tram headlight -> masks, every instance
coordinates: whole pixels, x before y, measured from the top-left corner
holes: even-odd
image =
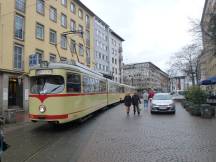
[[[39,107],[39,111],[42,113],[44,113],[46,111],[46,107],[44,105],[40,105]]]

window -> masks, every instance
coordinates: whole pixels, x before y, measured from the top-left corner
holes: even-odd
[[[44,15],[45,10],[44,1],[45,0],[37,0],[36,4],[36,8],[37,12],[43,15]]]
[[[23,41],[24,37],[24,17],[20,16],[21,15],[16,15],[15,18],[15,38],[22,39]]]
[[[67,92],[71,93],[75,92],[77,93],[81,92],[81,79],[80,74],[75,74],[76,73],[72,74],[67,74]]]
[[[50,62],[55,63],[56,61],[56,55],[54,54],[50,54]]]
[[[96,78],[91,78],[87,76],[84,75],[83,78],[83,92],[86,93],[98,93],[99,91],[99,80],[95,79]]]
[[[71,31],[75,31],[76,29],[76,22],[73,20],[71,20],[70,23],[70,29]]]
[[[54,94],[61,93],[64,89],[64,78],[61,76],[55,75],[49,76],[51,75],[46,75],[42,76],[34,76],[30,78],[31,88],[31,93],[36,94]]]
[[[67,26],[67,19],[66,14],[65,16],[62,12],[61,14],[61,25],[66,28]]]
[[[83,18],[83,12],[80,8],[78,11],[78,15],[82,20]]]
[[[115,64],[117,64],[117,59],[115,59]]]
[[[63,57],[61,57],[60,60],[62,62],[66,62],[67,60],[67,58]]]
[[[90,26],[90,19],[88,15],[86,15],[85,19],[86,23],[86,27],[89,28]]]
[[[22,12],[25,12],[25,4],[26,4],[25,0],[16,0],[16,9]]]
[[[75,14],[76,12],[75,4],[71,2],[70,7],[71,12]]]
[[[71,51],[72,53],[76,53],[76,41],[75,40],[71,40]]]
[[[61,4],[64,6],[67,6],[67,0],[61,0]]]
[[[30,67],[41,63],[43,55],[43,51],[41,50],[36,50],[35,54],[29,56],[29,65]]]
[[[99,53],[99,57],[101,60],[101,53]]]
[[[15,45],[14,48],[14,68],[17,69],[21,70],[23,68],[22,63],[23,59],[22,61],[23,53],[23,46],[19,45]]]
[[[83,32],[83,26],[81,25],[79,25],[78,30],[81,32]],[[84,35],[80,34],[80,38],[81,37]]]
[[[67,49],[67,37],[65,35],[61,35],[61,46],[63,49]]]
[[[112,58],[112,63],[114,63],[114,58]]]
[[[86,37],[86,46],[90,47],[90,33],[87,29],[86,31],[86,35],[85,33]]]
[[[57,44],[57,35],[56,31],[55,31],[51,29],[50,30],[50,43],[53,44]]]
[[[90,49],[88,48],[86,48],[86,61],[87,65],[90,65],[91,61],[90,53]]]
[[[79,46],[79,53],[82,57],[84,53],[83,44],[80,43]]]
[[[50,15],[50,20],[55,21],[53,22],[57,22],[57,11],[54,7],[50,7],[50,13],[49,17]]]
[[[36,26],[36,38],[39,39],[43,40],[44,38],[44,26],[41,24],[37,23]]]

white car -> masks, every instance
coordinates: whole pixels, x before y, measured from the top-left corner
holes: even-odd
[[[175,104],[173,100],[171,95],[168,93],[156,93],[153,98],[151,102],[151,113],[162,112],[160,113],[164,112],[168,112],[174,114],[175,114]]]

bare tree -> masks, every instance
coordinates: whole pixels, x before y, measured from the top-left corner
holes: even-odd
[[[192,34],[193,42],[193,44],[197,44],[195,45],[202,47],[202,30],[201,23],[199,19],[195,19],[189,18],[189,23],[191,24],[191,28],[187,31]]]
[[[174,74],[182,74],[182,73],[191,78],[192,84],[195,85],[198,81],[198,57],[201,51],[201,48],[196,44],[189,44],[191,45],[184,46],[180,51],[176,53],[171,57],[171,61],[170,68],[168,71],[171,75]]]

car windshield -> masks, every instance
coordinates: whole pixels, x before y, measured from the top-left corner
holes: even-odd
[[[50,94],[59,93],[63,91],[64,89],[64,78],[60,76],[46,75],[47,76],[38,76],[32,77],[30,78],[31,86],[31,93],[34,94]]]
[[[172,96],[167,94],[156,94],[153,98],[153,100],[171,100],[172,98]]]

